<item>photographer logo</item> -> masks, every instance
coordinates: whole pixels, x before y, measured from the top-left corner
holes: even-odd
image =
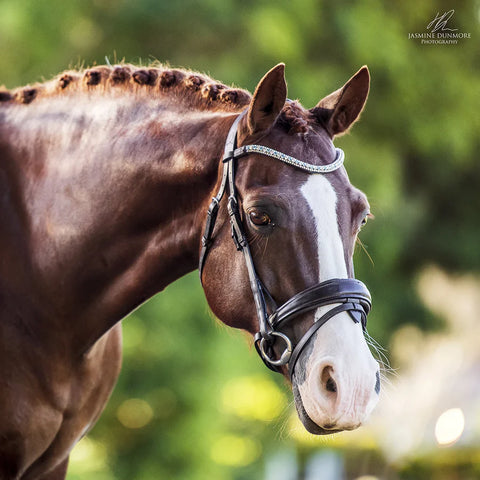
[[[458,28],[454,28],[450,22],[455,12],[454,8],[448,11],[443,13],[437,12],[434,18],[427,24],[425,32],[408,33],[408,38],[418,41],[423,45],[454,45],[458,44],[460,40],[471,39],[471,32],[461,32]]]

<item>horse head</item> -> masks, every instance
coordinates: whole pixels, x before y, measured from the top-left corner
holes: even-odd
[[[209,215],[216,217],[207,223],[201,256],[200,272],[206,296],[212,310],[225,324],[256,334],[256,345],[266,364],[290,379],[299,417],[308,431],[319,434],[358,428],[377,404],[380,386],[378,365],[367,346],[363,330],[370,305],[368,290],[354,280],[353,253],[358,233],[370,214],[369,205],[365,195],[351,184],[342,163],[344,153],[334,147],[333,138],[347,131],[361,113],[369,92],[369,71],[364,66],[341,88],[324,98],[312,109],[306,110],[299,103],[288,100],[283,65],[278,65],[266,74],[260,82],[248,107],[231,128],[224,160],[220,165],[216,189],[219,193],[212,203]],[[226,190],[228,201],[221,201]]]

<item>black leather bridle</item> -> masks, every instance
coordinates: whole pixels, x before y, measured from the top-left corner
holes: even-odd
[[[331,164],[324,166],[316,166],[302,162],[275,150],[257,145],[249,145],[237,148],[237,130],[241,119],[247,113],[246,109],[232,124],[227,137],[224,151],[222,180],[218,193],[212,200],[207,213],[207,218],[203,236],[199,262],[199,273],[201,281],[207,253],[212,242],[212,236],[221,200],[228,188],[228,200],[227,207],[231,225],[232,237],[238,251],[243,252],[248,272],[251,290],[254,299],[259,326],[259,330],[255,336],[255,344],[257,351],[268,368],[277,372],[281,372],[280,366],[288,365],[289,375],[293,377],[295,365],[303,349],[318,329],[330,319],[341,312],[348,312],[354,323],[361,323],[364,331],[366,330],[367,316],[371,308],[371,296],[366,286],[358,280],[351,278],[330,279],[310,287],[296,294],[281,306],[277,307],[272,297],[257,275],[247,238],[242,223],[235,184],[235,160],[254,152],[270,156],[312,173],[326,173],[339,167],[343,161],[343,153],[337,148],[337,160]],[[297,342],[292,341],[281,329],[287,322],[299,315],[324,306],[333,306],[313,324]],[[274,357],[273,345],[278,338],[285,343],[285,349],[279,358]],[[275,306],[273,312],[267,313],[267,299]]]

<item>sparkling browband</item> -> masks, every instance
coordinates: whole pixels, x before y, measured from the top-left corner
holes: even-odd
[[[246,145],[236,149],[233,153],[233,157],[236,158],[252,153],[256,153],[272,157],[283,162],[308,172],[313,173],[328,173],[336,170],[344,164],[344,152],[340,149],[336,147],[336,157],[334,162],[326,165],[313,165],[299,160],[286,154],[265,146],[259,145]]]

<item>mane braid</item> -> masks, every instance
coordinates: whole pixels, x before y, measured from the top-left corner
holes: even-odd
[[[290,101],[292,102],[287,102],[282,111],[278,120],[278,124],[284,128],[289,134],[306,134],[309,130],[310,125],[315,124],[315,120],[314,117],[310,111],[305,109],[298,101]]]
[[[19,104],[29,104],[38,99],[56,97],[98,93],[106,95],[134,95],[151,98],[171,98],[188,108],[199,110],[207,110],[231,112],[237,112],[243,109],[250,103],[252,97],[249,91],[224,85],[203,74],[181,69],[170,68],[164,65],[140,67],[129,64],[118,64],[113,66],[107,65],[93,67],[81,70],[67,70],[48,81],[18,88],[11,91],[0,88],[0,105]],[[303,108],[298,101],[286,102],[277,124],[290,134],[306,134],[311,126],[319,121],[313,113]]]
[[[140,67],[129,64],[120,64],[111,66],[100,66],[79,70],[65,71],[49,81],[19,88],[10,91],[0,88],[0,103],[9,104],[29,104],[37,99],[67,95],[100,92],[112,95],[124,95],[128,94],[151,98],[161,98],[170,97],[190,108],[202,110],[217,110],[234,112],[246,107],[250,103],[251,94],[245,90],[226,86],[205,75],[181,69],[174,69],[163,66]]]

